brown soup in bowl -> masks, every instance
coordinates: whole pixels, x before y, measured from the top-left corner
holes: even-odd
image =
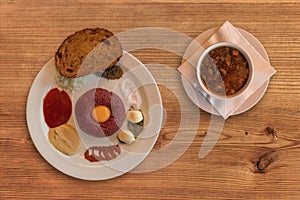
[[[231,43],[225,44],[219,43],[208,48],[200,58],[198,63],[197,74],[200,85],[202,84],[203,89],[207,89],[209,93],[215,94],[218,96],[223,96],[230,97],[235,96],[241,92],[243,88],[247,85],[250,75],[250,65],[249,61],[241,51]]]

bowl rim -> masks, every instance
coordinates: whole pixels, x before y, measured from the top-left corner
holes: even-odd
[[[200,86],[204,92],[210,96],[214,97],[217,99],[229,99],[231,100],[239,97],[245,93],[251,84],[253,79],[253,63],[250,56],[249,55],[243,48],[233,43],[229,42],[220,42],[211,45],[204,50],[201,54],[198,60],[196,68],[197,80],[200,85]],[[210,51],[212,50],[224,46],[234,48],[241,52],[246,59],[248,63],[249,69],[249,75],[246,83],[240,90],[235,93],[231,95],[220,95],[213,92],[208,89],[202,79],[201,76],[200,70],[203,60]]]

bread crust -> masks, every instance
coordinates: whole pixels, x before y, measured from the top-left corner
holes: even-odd
[[[121,45],[116,37],[111,32],[106,29],[101,28],[97,28],[93,29],[88,28],[76,32],[66,38],[60,46],[55,54],[55,61],[57,70],[64,76],[68,78],[74,78],[83,76],[103,70],[116,64],[122,55],[123,51]]]

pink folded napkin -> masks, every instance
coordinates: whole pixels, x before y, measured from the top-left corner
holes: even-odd
[[[203,48],[200,48],[178,68],[179,72],[190,82],[192,86],[196,88],[203,96],[203,98],[207,98],[211,104],[219,113],[225,120],[231,115],[242,105],[244,101],[248,98],[264,83],[274,74],[277,72],[256,50],[242,35],[230,22],[226,21],[207,41],[201,44]],[[197,78],[196,72],[196,68],[198,60],[201,55],[205,49],[212,45],[221,42],[229,42],[234,44],[238,46],[244,50],[248,55],[252,61],[254,67],[253,70],[253,80],[249,86],[244,93],[237,98],[231,99],[228,98],[224,99],[218,99],[205,93],[201,88]]]

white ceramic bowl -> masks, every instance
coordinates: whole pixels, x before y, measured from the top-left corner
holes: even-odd
[[[232,43],[226,42],[220,42],[222,43],[217,43],[208,47],[208,48],[204,50],[199,59],[197,65],[197,78],[201,88],[209,95],[218,99],[230,99],[237,98],[242,95],[243,95],[246,90],[249,86],[252,81],[253,77],[253,65],[251,60],[249,56],[243,49],[236,45]],[[242,53],[244,57],[245,57],[248,63],[249,69],[249,75],[246,83],[240,90],[235,93],[231,95],[225,95],[225,91],[224,90],[224,95],[220,95],[215,93],[211,91],[207,88],[205,83],[201,77],[201,65],[203,61],[203,60],[206,56],[212,50],[220,47],[224,47],[225,46],[230,47],[236,49],[241,53]]]

